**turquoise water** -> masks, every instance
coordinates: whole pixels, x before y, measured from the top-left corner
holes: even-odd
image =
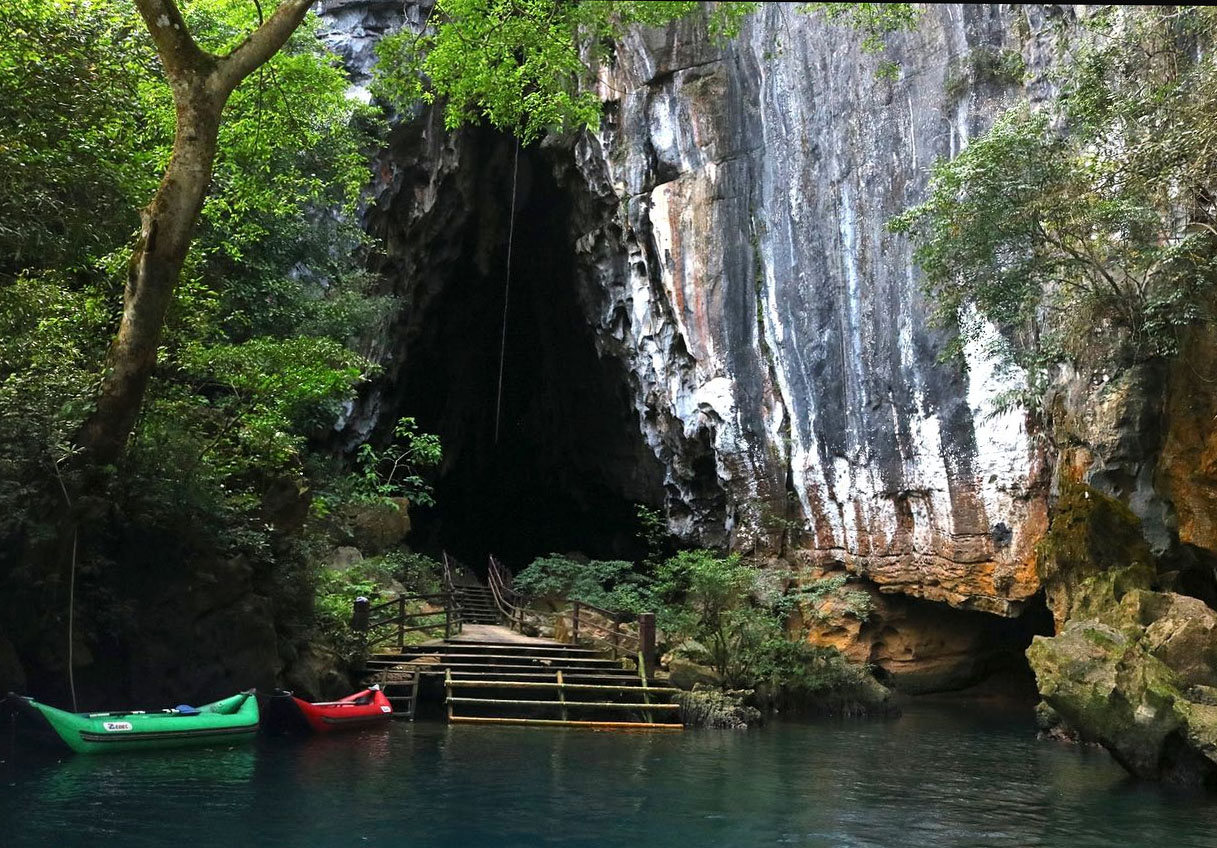
[[[778,723],[748,732],[700,731],[654,734],[399,724],[346,737],[262,741],[243,749],[47,759],[0,747],[0,846],[345,846],[567,846],[920,846],[1147,846],[1181,848],[1217,846],[1217,800],[1133,783],[1104,752],[1036,741],[1028,707],[1002,708],[982,702],[915,702],[899,720]]]

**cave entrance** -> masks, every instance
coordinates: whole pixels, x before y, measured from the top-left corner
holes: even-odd
[[[866,659],[881,671],[880,677],[907,694],[927,694],[979,688],[984,694],[1002,694],[1024,699],[1037,699],[1035,680],[1025,653],[1035,635],[1053,635],[1053,621],[1042,592],[1027,600],[1019,616],[1008,619],[988,612],[956,609],[938,602],[902,595],[884,595],[881,611],[873,623],[864,626],[862,642],[869,642],[869,654]]]
[[[638,540],[636,505],[659,506],[663,497],[663,468],[642,439],[624,367],[616,360],[598,355],[593,331],[581,302],[577,268],[571,191],[561,187],[545,154],[520,149],[509,294],[505,287],[514,141],[485,130],[474,137],[479,189],[458,238],[459,248],[435,294],[413,320],[399,390],[399,415],[414,415],[422,429],[440,435],[445,457],[434,484],[435,506],[414,510],[413,547],[433,554],[445,549],[480,573],[491,552],[515,570],[549,552],[580,552],[592,558],[636,559],[644,553]],[[499,402],[500,345],[504,348]]]

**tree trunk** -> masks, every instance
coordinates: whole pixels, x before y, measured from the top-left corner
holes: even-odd
[[[268,18],[230,53],[220,58],[197,47],[174,0],[134,0],[156,45],[174,96],[176,115],[174,148],[168,168],[152,202],[143,211],[141,233],[129,264],[122,317],[117,335],[111,345],[95,408],[76,435],[86,463],[95,467],[114,464],[121,456],[137,419],[148,383],[154,369],[163,325],[209,187],[216,151],[221,115],[231,91],[254,70],[270,59],[283,45],[298,26],[314,0],[283,0]]]
[[[114,463],[121,455],[135,423],[148,382],[154,368],[164,320],[190,246],[193,230],[208,191],[216,149],[220,116],[225,100],[196,91],[178,105],[175,148],[163,179],[151,203],[141,212],[142,230],[128,266],[128,276],[124,293],[124,308],[119,330],[111,345],[95,410],[83,425],[78,442],[92,462],[101,465]]]

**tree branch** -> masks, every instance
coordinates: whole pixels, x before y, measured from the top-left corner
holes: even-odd
[[[196,45],[174,0],[135,0],[136,5],[157,48],[158,53],[172,81],[175,76],[198,69],[201,63],[211,55]]]
[[[303,20],[314,0],[284,0],[271,15],[226,56],[221,59],[217,72],[218,81],[227,90],[231,91],[247,76],[270,59],[286,42]]]

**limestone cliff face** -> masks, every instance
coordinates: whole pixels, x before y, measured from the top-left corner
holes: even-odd
[[[1118,373],[1062,373],[1047,401],[1046,433],[1029,433],[1022,413],[996,411],[1004,386],[977,344],[952,361],[942,358],[950,338],[934,326],[907,240],[886,232],[887,220],[923,198],[931,164],[958,152],[1016,99],[1038,100],[1052,93],[1052,67],[1066,58],[1086,6],[937,5],[927,7],[915,31],[893,37],[881,58],[860,53],[857,35],[786,3],[763,4],[729,45],[712,44],[695,22],[628,34],[598,78],[606,116],[599,133],[548,139],[539,151],[525,151],[517,185],[510,140],[480,130],[446,134],[432,110],[399,124],[380,158],[367,224],[388,246],[380,268],[404,307],[380,345],[386,376],[350,409],[342,427],[356,441],[405,400],[415,403],[446,366],[426,352],[444,346],[476,379],[435,400],[456,451],[488,453],[484,410],[462,398],[492,392],[491,358],[472,354],[499,326],[468,318],[465,305],[498,296],[492,267],[512,221],[536,230],[528,252],[560,258],[525,268],[560,280],[557,288],[527,292],[532,346],[549,349],[534,382],[565,386],[566,405],[537,389],[527,424],[555,418],[547,473],[588,513],[575,479],[593,478],[622,500],[663,503],[670,529],[690,541],[750,551],[825,573],[849,569],[874,597],[871,617],[815,616],[814,638],[887,670],[906,689],[927,691],[966,685],[1033,630],[1060,633],[1029,651],[1042,696],[1083,734],[1107,745],[1134,773],[1199,782],[1217,781],[1212,751],[1217,542],[1217,383],[1209,373],[1217,335],[1199,329],[1176,362],[1139,363]],[[422,25],[425,6],[368,0],[329,0],[327,40],[348,60],[356,87],[367,83],[371,44],[387,28]],[[553,329],[573,320],[590,333],[595,362],[576,362]],[[999,621],[1019,615],[1042,590],[1055,622]],[[891,80],[877,73],[881,60],[900,68]]]
[[[1047,525],[1045,464],[1019,413],[994,414],[994,399],[1003,389],[977,350],[961,361],[939,361],[948,338],[933,326],[905,238],[887,233],[885,222],[922,196],[931,163],[958,150],[992,121],[1022,84],[993,73],[996,58],[1015,53],[1026,63],[1029,88],[1039,87],[1060,29],[1059,10],[977,5],[931,6],[915,32],[898,37],[883,58],[900,64],[899,79],[880,79],[878,58],[860,53],[857,35],[787,4],[764,4],[729,45],[711,44],[694,22],[628,35],[599,81],[607,117],[600,133],[548,144],[545,159],[572,203],[567,236],[575,251],[572,283],[601,358],[621,364],[639,432],[662,470],[663,497],[672,530],[692,541],[770,552],[793,547],[814,564],[841,563],[884,589],[965,608],[1014,616],[1039,588],[1032,549]],[[494,176],[469,177],[492,160],[505,172],[509,159],[468,133],[444,138],[430,114],[400,129],[383,162],[372,226],[390,241],[390,267],[406,303],[415,307],[430,297],[459,250],[450,234],[473,214],[474,196]],[[325,7],[332,44],[349,60],[357,84],[367,79],[371,43],[386,27],[420,24],[419,7],[337,0]],[[358,433],[394,392],[391,379],[351,414],[350,428]],[[403,324],[398,340],[419,330]],[[501,237],[501,224],[482,227]]]
[[[736,41],[721,49],[699,38],[692,24],[627,37],[615,68],[603,75],[601,93],[612,109],[612,123],[577,147],[579,168],[589,186],[620,204],[615,224],[580,234],[588,268],[603,293],[595,319],[605,351],[623,358],[634,376],[640,425],[668,469],[669,505],[684,535],[741,549],[777,547],[780,533],[795,525],[798,545],[815,561],[839,561],[886,589],[962,607],[1012,615],[1038,588],[1031,549],[1047,525],[1043,466],[1020,413],[994,414],[994,397],[1003,389],[978,351],[969,350],[966,363],[939,361],[947,338],[933,327],[905,239],[886,232],[887,220],[921,198],[931,163],[953,153],[995,118],[1018,86],[976,70],[1008,52],[1024,58],[1034,88],[1057,29],[1042,13],[991,6],[931,6],[915,32],[897,40],[887,57],[902,68],[897,81],[877,77],[878,58],[860,54],[854,34],[783,4],[764,4]],[[691,492],[688,453],[708,443],[713,448],[720,501],[700,500]]]
[[[1051,475],[1082,481],[1131,505],[1155,553],[1213,548],[1210,402],[1186,368],[1138,368],[1096,384],[1092,375],[1065,375],[1050,405],[1059,456],[1046,455],[1020,413],[994,413],[1003,385],[977,346],[961,360],[942,361],[946,333],[934,327],[906,238],[886,232],[886,221],[923,197],[931,163],[957,152],[1016,98],[1041,98],[1085,7],[964,5],[929,6],[915,31],[893,37],[882,57],[860,53],[858,35],[787,4],[765,4],[725,46],[708,41],[697,21],[629,34],[599,78],[606,119],[599,133],[547,141],[539,152],[526,152],[521,185],[553,181],[567,207],[549,238],[574,254],[566,276],[608,378],[622,385],[638,443],[620,444],[597,469],[611,488],[636,501],[660,491],[672,529],[690,541],[785,555],[823,568],[841,564],[886,591],[1007,616],[1016,615],[1040,588],[1033,549],[1047,529]],[[497,243],[505,242],[512,143],[474,130],[447,134],[432,111],[399,125],[379,160],[368,224],[388,245],[381,267],[404,304],[397,322],[373,353],[386,362],[386,377],[353,407],[343,427],[354,442],[409,394],[402,350],[433,333],[435,304],[463,285],[462,297],[485,297],[466,278],[491,273]],[[360,89],[369,80],[373,46],[385,30],[422,25],[427,5],[376,0],[331,0],[322,6],[327,42],[345,58]],[[895,80],[877,74],[881,60],[899,66]],[[1197,339],[1192,362],[1212,345]]]

